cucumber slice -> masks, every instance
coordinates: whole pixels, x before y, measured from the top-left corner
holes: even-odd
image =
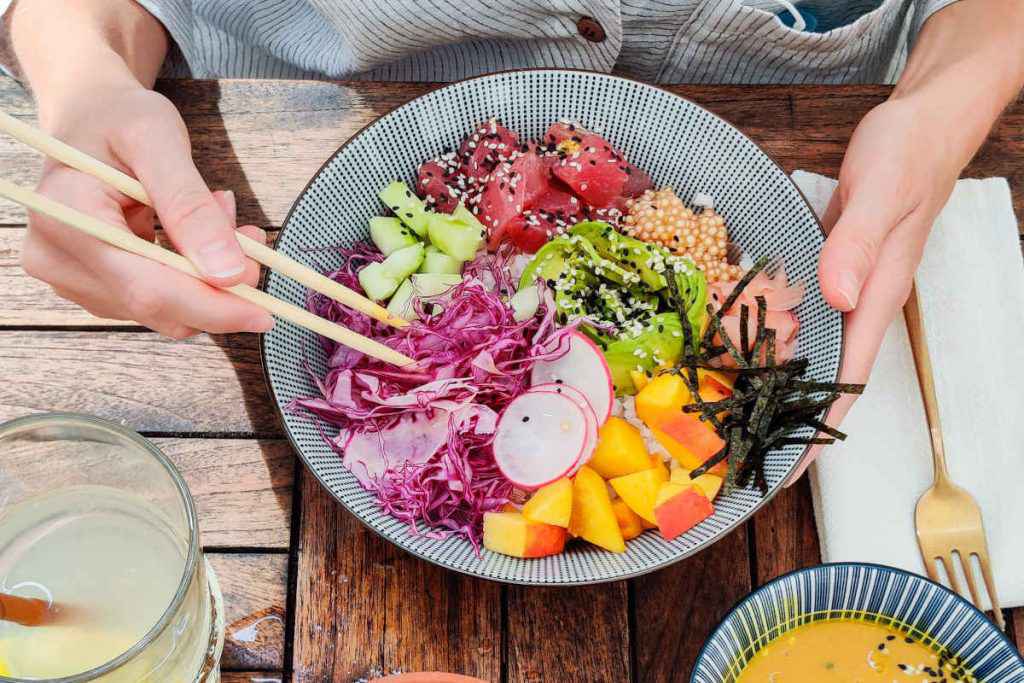
[[[358,275],[358,280],[367,297],[375,301],[383,301],[393,294],[399,286],[399,280],[390,275],[383,263],[375,262],[362,267]]]
[[[404,182],[396,181],[390,184],[379,193],[379,197],[398,217],[401,221],[421,237],[426,234],[428,219],[431,213],[427,211],[425,204],[412,192]]]
[[[414,316],[414,312],[412,306],[412,299],[414,291],[412,283],[410,279],[406,279],[399,286],[392,296],[387,306],[387,312],[394,316],[402,318],[406,320],[411,320]]]
[[[532,284],[518,291],[510,298],[509,303],[513,310],[514,318],[517,322],[521,322],[533,317],[536,313],[540,304],[540,294],[537,286]]]
[[[394,252],[383,261],[383,265],[390,276],[399,282],[416,272],[424,258],[425,250],[423,243],[417,243],[411,246],[405,247]]]
[[[430,241],[444,253],[459,261],[467,261],[474,258],[478,249],[483,245],[486,233],[478,221],[475,225],[458,220],[451,216],[440,214],[431,214],[427,229]]]
[[[367,296],[376,301],[382,301],[389,297],[396,291],[403,280],[416,271],[423,260],[424,252],[424,247],[422,243],[417,244],[397,250],[390,255],[382,262],[369,264],[363,267],[358,276],[359,282]]]
[[[424,260],[419,270],[420,273],[429,274],[452,274],[459,275],[462,271],[462,263],[456,259],[449,256],[433,245],[429,245],[426,247]]]
[[[461,201],[451,215],[455,219],[477,228],[483,232],[485,229],[483,225],[477,218]]]
[[[446,274],[415,274],[402,283],[392,297],[387,307],[389,313],[407,320],[412,320],[416,316],[414,302],[415,298],[434,296],[441,294],[462,282],[462,277],[458,275]]]
[[[397,250],[416,244],[419,241],[415,233],[409,228],[403,225],[399,218],[392,217],[375,217],[370,219],[369,224],[370,235],[373,242],[386,257]]]

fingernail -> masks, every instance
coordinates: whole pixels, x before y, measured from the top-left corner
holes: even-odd
[[[219,278],[233,277],[243,272],[244,264],[237,250],[231,249],[231,245],[226,241],[218,241],[206,245],[199,249],[196,255],[197,265],[200,270],[205,276]]]
[[[267,333],[274,327],[275,323],[274,319],[269,316],[253,322],[248,328],[248,331],[254,333]]]
[[[855,308],[858,300],[859,286],[859,280],[853,272],[848,270],[839,271],[837,278],[837,287],[840,294],[846,301],[850,309]]]

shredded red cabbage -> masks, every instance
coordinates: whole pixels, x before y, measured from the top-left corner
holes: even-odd
[[[452,533],[464,535],[479,549],[483,513],[498,509],[508,501],[513,488],[496,468],[491,447],[497,414],[514,398],[528,389],[530,371],[535,361],[556,359],[568,351],[570,327],[557,327],[552,297],[546,292],[535,317],[517,323],[504,299],[515,292],[508,253],[482,254],[464,268],[464,281],[445,294],[418,301],[419,319],[403,329],[394,329],[313,292],[306,301],[310,311],[379,341],[417,360],[414,366],[399,369],[323,338],[319,340],[328,359],[326,376],[319,377],[307,366],[322,395],[294,401],[290,408],[305,411],[338,428],[338,437],[326,438],[365,487],[375,493],[382,509],[409,524],[411,532],[440,538]],[[328,277],[360,292],[357,274],[362,265],[382,258],[371,246],[362,244],[341,251],[343,264]],[[434,453],[424,456],[423,449],[434,450],[437,422],[447,414],[447,439]]]

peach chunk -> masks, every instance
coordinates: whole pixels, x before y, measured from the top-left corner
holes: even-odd
[[[620,417],[613,416],[600,428],[598,444],[588,465],[605,479],[626,475],[649,467],[649,455],[643,437],[638,429]]]
[[[584,465],[575,476],[573,488],[572,515],[570,523],[570,532],[573,536],[580,537],[598,546],[614,552],[625,552],[625,544],[611,502],[606,483],[594,470]]]
[[[563,551],[567,536],[565,528],[557,526],[529,521],[520,512],[489,512],[484,514],[484,527],[483,540],[485,548],[498,553],[523,558],[534,558],[557,554]]]
[[[522,513],[529,521],[538,522],[563,527],[568,527],[570,521],[572,509],[572,482],[568,477],[563,477],[537,490],[529,500],[523,506]]]
[[[723,485],[723,478],[712,474],[703,474],[694,479],[690,478],[691,471],[683,468],[674,468],[671,474],[670,481],[675,483],[687,485],[693,484],[699,487],[704,493],[708,499],[712,501],[715,499]]]
[[[611,479],[609,483],[622,500],[639,516],[652,524],[656,523],[654,512],[654,507],[660,487],[668,480],[668,473],[662,465],[661,469],[656,467],[620,477]]]
[[[670,540],[678,536],[713,514],[714,509],[711,503],[698,486],[666,482],[659,491],[654,508],[654,514],[660,532],[665,539]]]
[[[625,503],[620,497],[612,501],[612,508],[619,525],[620,530],[624,540],[630,540],[640,535],[644,529],[643,520],[634,512]]]

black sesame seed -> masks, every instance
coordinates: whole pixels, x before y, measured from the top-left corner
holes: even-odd
[[[557,384],[562,384],[565,382],[561,379],[556,379],[555,382]]]
[[[411,212],[406,212],[405,215],[408,218],[413,218],[413,213]]]
[[[909,644],[916,642],[910,637],[905,637],[904,641]]]
[[[522,418],[522,422],[527,423],[525,422],[529,422],[530,419],[529,416],[525,416]]]
[[[399,212],[400,208],[399,206],[392,206],[390,207],[395,213]]]
[[[880,643],[877,648],[879,651],[883,651],[887,648],[886,647],[884,643]]]
[[[889,635],[885,637],[887,641],[891,641],[895,640],[895,636],[893,635]]]
[[[596,160],[592,159],[590,161],[589,159],[589,164],[592,165],[596,165]]]

